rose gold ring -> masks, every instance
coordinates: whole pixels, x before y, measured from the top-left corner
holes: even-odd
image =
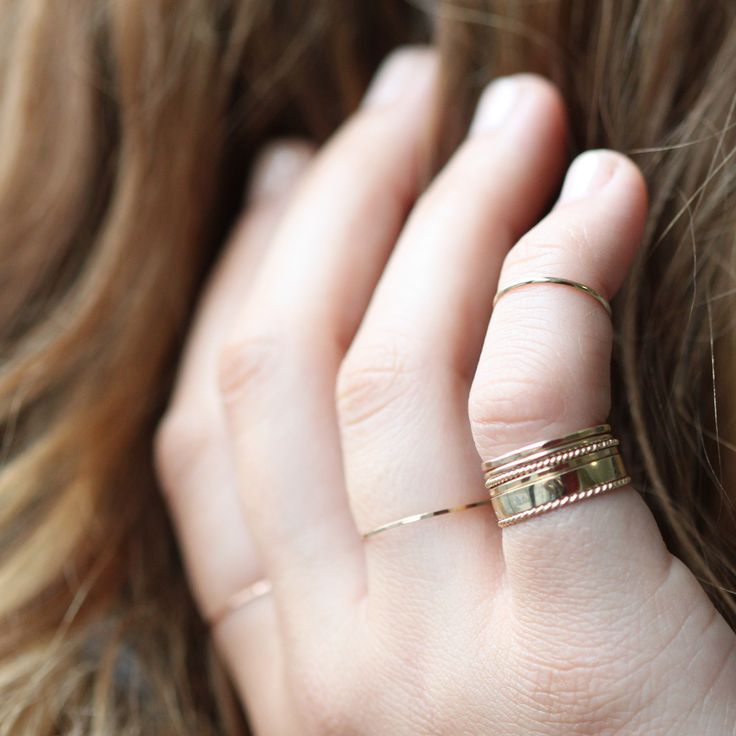
[[[214,627],[222,621],[227,615],[240,609],[252,602],[271,592],[272,588],[271,582],[267,579],[263,578],[258,580],[250,585],[237,591],[231,595],[222,607],[209,617],[208,622],[210,627]]]

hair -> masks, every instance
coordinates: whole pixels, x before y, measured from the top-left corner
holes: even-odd
[[[0,21],[0,673],[0,734],[115,733],[240,733],[243,719],[189,593],[152,464],[152,438],[168,397],[196,297],[239,211],[252,156],[268,138],[297,135],[321,142],[351,113],[382,56],[401,43],[431,40],[443,57],[434,170],[447,159],[463,135],[481,87],[494,76],[521,71],[541,72],[559,86],[568,106],[571,124],[570,153],[602,146],[628,153],[641,168],[649,184],[651,209],[641,251],[616,305],[613,422],[626,439],[624,454],[672,552],[685,561],[729,624],[736,629],[736,521],[733,492],[736,406],[727,384],[736,367],[736,192],[735,141],[736,7],[724,0],[669,4],[651,0],[371,0],[178,0],[77,0],[3,0]]]

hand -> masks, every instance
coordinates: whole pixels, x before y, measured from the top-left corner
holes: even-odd
[[[568,169],[561,195],[549,214],[538,220],[563,175],[567,129],[563,102],[551,84],[529,74],[496,83],[483,97],[469,137],[421,196],[436,70],[433,52],[413,49],[394,57],[376,81],[365,104],[316,156],[302,144],[283,144],[272,156],[203,298],[170,407],[156,438],[157,466],[178,532],[194,595],[206,619],[218,611],[233,592],[265,576],[274,590],[225,616],[212,632],[258,734],[492,734],[496,735],[659,734],[690,736],[736,733],[736,638],[685,565],[669,554],[648,508],[630,486],[499,530],[488,506],[434,518],[363,539],[361,532],[403,516],[485,498],[479,460],[604,421],[609,416],[611,323],[604,310],[585,294],[557,285],[535,285],[508,293],[490,314],[495,290],[534,273],[561,275],[590,285],[610,299],[621,285],[640,238],[646,214],[646,187],[636,167],[622,155],[608,151],[586,152]]]

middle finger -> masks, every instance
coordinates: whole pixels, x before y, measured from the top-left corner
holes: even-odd
[[[557,186],[565,159],[566,121],[563,103],[555,88],[538,76],[525,74],[497,80],[482,96],[469,137],[419,201],[376,290],[358,334],[342,366],[338,383],[338,405],[347,483],[356,520],[363,531],[404,516],[484,499],[479,459],[470,434],[467,406],[469,388],[490,316],[492,299],[502,261],[514,241],[535,222]],[[488,505],[404,528],[388,530],[366,541],[369,586],[387,593],[383,600],[401,601],[413,586],[420,597],[455,585],[455,594],[485,597],[500,553],[499,537]]]

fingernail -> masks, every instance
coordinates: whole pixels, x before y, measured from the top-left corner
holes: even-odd
[[[598,151],[587,151],[576,158],[568,170],[559,199],[559,203],[567,203],[588,196],[601,189],[611,177],[617,165],[616,157],[606,152]]]
[[[293,183],[306,166],[309,156],[304,147],[294,143],[275,142],[266,145],[257,156],[253,165],[247,199],[251,201],[270,199],[281,196]]]
[[[491,83],[482,94],[478,104],[474,118],[470,128],[469,136],[492,131],[501,127],[510,117],[520,98],[522,85],[513,77],[502,77]]]
[[[391,53],[380,66],[363,99],[363,105],[367,107],[385,106],[397,101],[416,83],[424,68],[432,59],[432,53],[424,47],[405,47]]]

